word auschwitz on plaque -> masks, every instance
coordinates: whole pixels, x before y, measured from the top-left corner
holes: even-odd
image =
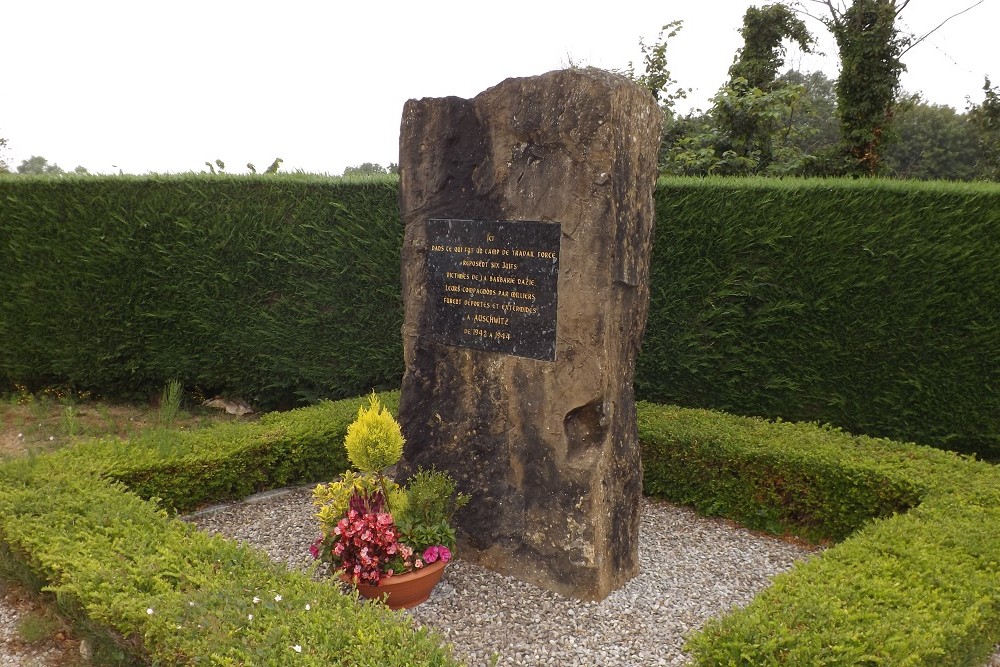
[[[556,359],[557,286],[561,228],[559,223],[532,221],[502,221],[431,219],[428,223],[428,294],[432,304],[430,334],[433,340],[445,344],[548,361]]]

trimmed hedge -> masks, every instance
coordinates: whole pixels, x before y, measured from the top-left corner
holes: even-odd
[[[402,318],[399,272],[400,228],[394,178],[347,180],[300,176],[237,176],[188,175],[128,177],[0,177],[0,245],[4,250],[0,278],[0,380],[35,387],[60,384],[105,395],[131,397],[151,395],[169,379],[178,378],[188,387],[201,386],[207,394],[229,391],[264,407],[351,396],[378,388],[396,387],[402,374],[400,330]]]
[[[774,533],[843,541],[781,575],[745,608],[713,620],[688,640],[698,666],[856,665],[977,667],[985,662],[1000,637],[1000,476],[996,467],[935,449],[848,434],[814,425],[772,422],[705,411],[642,404],[639,409],[639,432],[642,443],[646,492]]]
[[[930,448],[847,434],[828,427],[778,422],[644,403],[638,409],[645,491],[771,532],[842,541],[780,576],[747,607],[710,621],[688,640],[697,665],[854,665],[979,667],[1000,635],[1000,472],[993,466]],[[186,508],[308,477],[312,465],[318,480],[344,465],[339,443],[362,398],[267,417],[257,424],[218,426],[166,442],[154,433],[124,447],[106,439],[0,467],[0,563],[55,592],[62,606],[108,634],[135,659],[155,664],[284,665],[292,656],[306,664],[454,665],[434,637],[371,605],[359,605],[331,587],[272,564],[257,552],[199,533],[124,488],[119,480],[145,486],[143,492],[176,498],[175,506]],[[287,462],[279,473],[260,470],[278,459]],[[399,394],[386,394],[382,399],[394,409]]]
[[[341,594],[338,589],[270,562],[263,554],[217,537],[211,537],[169,516],[111,479],[121,478],[164,496],[177,496],[177,506],[192,506],[256,488],[296,480],[296,474],[315,481],[343,464],[339,440],[361,402],[355,399],[264,419],[262,424],[219,427],[182,435],[168,452],[154,434],[117,451],[114,442],[102,441],[0,466],[0,563],[54,592],[62,608],[92,627],[100,628],[135,661],[156,665],[366,665],[444,666],[456,664],[434,634],[418,629],[399,615]],[[265,470],[273,458],[291,457],[281,472]]]
[[[1000,188],[994,185],[832,180],[670,179],[659,182],[649,321],[636,372],[636,394],[649,400],[761,416],[831,423],[849,430],[1000,458],[1000,271]],[[0,342],[0,384],[67,384],[106,395],[150,395],[172,377],[210,392],[231,392],[266,407],[397,386],[402,373],[399,256],[402,235],[393,177],[352,181],[311,176],[184,176],[162,177],[0,177]]]
[[[646,400],[796,421],[828,422],[856,433],[893,438],[1000,458],[1000,270],[1000,186],[876,181],[718,179],[714,180],[662,179],[656,193],[658,224],[652,263],[650,316],[635,379],[637,394]]]
[[[698,665],[938,665],[976,667],[984,662],[1000,635],[1000,473],[994,466],[930,448],[847,434],[829,427],[778,422],[644,403],[638,409],[645,491],[773,533],[842,541],[780,576],[747,607],[711,621],[688,642]],[[305,664],[452,664],[436,642],[393,616],[343,598],[331,587],[285,571],[255,552],[200,534],[123,488],[121,480],[184,509],[280,484],[322,478],[346,465],[338,445],[362,398],[265,417],[259,424],[220,426],[165,441],[155,433],[129,444],[103,440],[0,467],[0,545],[17,570],[53,589],[62,604],[108,632],[136,658],[162,664],[285,664],[296,644],[302,647]],[[394,410],[398,394],[381,397]]]
[[[113,438],[94,439],[53,453],[45,459],[57,468],[84,470],[123,484],[141,497],[157,499],[159,503],[175,512],[185,512],[210,503],[242,498],[259,491],[320,480],[330,480],[350,467],[343,445],[347,425],[356,418],[362,399],[324,401],[310,408],[264,415],[258,421],[247,423],[230,422],[195,431],[154,431],[132,440]],[[380,401],[394,412],[398,405],[398,392],[380,394]]]

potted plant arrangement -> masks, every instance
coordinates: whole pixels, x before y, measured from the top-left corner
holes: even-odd
[[[344,443],[349,460],[357,470],[346,472],[340,480],[318,485],[312,493],[322,534],[309,549],[314,557],[330,563],[343,581],[353,583],[364,598],[384,600],[391,609],[409,608],[425,601],[441,577],[455,547],[455,532],[449,523],[454,511],[468,503],[469,496],[457,492],[454,480],[446,473],[435,470],[418,470],[404,487],[395,483],[384,472],[401,459],[404,440],[398,423],[373,393],[348,428]]]

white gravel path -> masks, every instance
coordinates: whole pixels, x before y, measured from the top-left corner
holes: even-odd
[[[699,517],[693,510],[658,501],[645,500],[643,508],[640,541],[641,574],[601,602],[583,602],[566,598],[459,560],[452,562],[430,600],[408,612],[417,622],[434,628],[454,646],[455,654],[473,667],[489,665],[634,666],[684,665],[687,659],[681,648],[684,635],[735,605],[744,605],[776,575],[788,569],[794,561],[809,557],[814,550],[746,530],[726,521]],[[188,519],[205,529],[244,541],[267,552],[273,559],[293,567],[306,567],[311,561],[307,549],[317,533],[310,489],[300,489],[198,514]]]

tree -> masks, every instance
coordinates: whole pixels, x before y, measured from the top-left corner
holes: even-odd
[[[915,99],[900,104],[895,123],[895,131],[899,140],[886,148],[884,156],[887,173],[899,178],[927,180],[933,179],[970,180],[976,178],[979,150],[975,127],[967,115],[959,113],[949,106],[928,104]]]
[[[786,126],[794,129],[788,136],[788,140],[796,145],[802,154],[814,156],[819,160],[823,160],[836,149],[839,139],[839,124],[837,118],[837,102],[834,82],[821,71],[804,73],[797,70],[790,69],[779,77],[778,83],[782,85],[796,85],[802,87],[803,93],[795,107],[789,109],[789,115],[785,122]]]
[[[23,161],[17,168],[18,174],[63,174],[64,170],[54,163],[50,164],[46,158],[39,156],[33,156]]]
[[[737,158],[737,173],[754,173],[768,170],[774,158],[776,140],[781,141],[777,135],[804,92],[803,87],[792,84],[780,85],[777,80],[778,70],[784,65],[785,39],[795,42],[806,52],[810,51],[813,40],[804,23],[784,4],[773,4],[762,8],[750,7],[745,13],[740,33],[745,41],[729,71],[731,79],[715,98],[712,112],[720,134],[719,153]],[[790,128],[783,126],[786,137]]]
[[[357,166],[349,166],[344,169],[343,175],[346,176],[371,175],[379,175],[389,173],[387,169],[379,164],[367,162]]]
[[[977,169],[978,175],[989,180],[1000,181],[1000,86],[996,87],[992,86],[990,79],[986,76],[983,88],[984,92],[984,100],[981,104],[969,106],[968,115],[970,121],[977,134],[979,153]]]
[[[7,138],[0,137],[0,173],[10,173],[9,167],[3,154],[7,147],[8,143]]]
[[[264,172],[266,174],[276,174],[278,171],[283,160],[282,158],[278,157],[274,159],[274,160]]]
[[[806,53],[810,53],[814,40],[802,20],[798,18],[790,8],[783,4],[774,4],[761,8],[751,7],[745,12],[740,33],[745,41],[729,71],[731,83],[740,78],[745,79],[748,86],[766,91],[774,90],[777,79],[777,74],[783,65],[785,52],[784,41],[789,40],[798,44]]]
[[[647,45],[642,39],[638,40],[643,58],[643,73],[637,73],[632,60],[624,70],[611,70],[626,77],[647,89],[652,94],[663,114],[663,127],[659,152],[659,161],[661,172],[672,159],[670,155],[675,141],[686,133],[689,124],[676,117],[673,110],[677,101],[686,97],[687,90],[677,87],[676,83],[667,67],[667,58],[666,53],[668,40],[676,36],[683,26],[683,22],[678,20],[663,25],[653,46]]]
[[[900,58],[912,38],[899,32],[895,24],[898,13],[910,0],[903,0],[897,8],[897,0],[854,0],[851,6],[842,12],[827,0],[832,17],[827,23],[836,40],[841,61],[841,72],[836,87],[843,149],[850,158],[849,169],[855,173],[874,175],[879,171],[883,142],[888,138],[886,134],[894,115],[897,97],[900,91],[900,76],[905,67]]]
[[[214,164],[208,161],[204,163],[211,174],[225,174],[226,164],[220,159],[216,159]],[[277,157],[265,171],[264,174],[276,174],[283,159]],[[254,164],[248,162],[246,166],[251,175],[257,175],[257,170]]]
[[[668,40],[676,36],[683,26],[683,21],[676,20],[662,26],[655,43],[651,46],[640,39],[640,49],[643,55],[643,73],[636,74],[634,63],[630,61],[625,69],[618,72],[639,84],[651,92],[667,121],[673,116],[673,108],[677,101],[686,97],[688,91],[682,88],[676,87],[676,83],[667,67],[666,51]]]
[[[852,0],[849,8],[830,0],[809,0],[829,11],[826,18],[816,17],[826,25],[836,40],[841,62],[841,72],[837,82],[838,111],[841,127],[841,146],[846,159],[845,170],[849,173],[872,175],[878,173],[881,163],[883,145],[891,140],[890,132],[900,90],[900,76],[905,67],[901,60],[903,54],[927,38],[951,19],[981,4],[982,0],[954,14],[921,37],[899,31],[895,21],[911,0]]]

